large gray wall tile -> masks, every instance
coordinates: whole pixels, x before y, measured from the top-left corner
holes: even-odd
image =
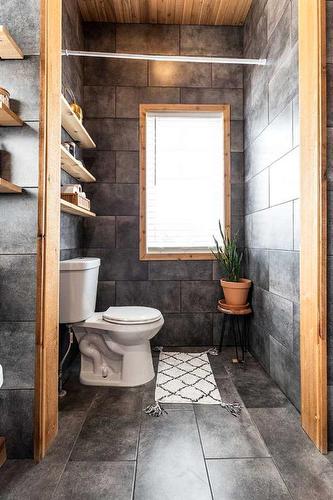
[[[139,260],[138,251],[135,249],[130,249],[90,248],[85,252],[88,257],[97,257],[101,258],[101,264],[99,274],[99,280],[104,281],[131,280],[144,280],[148,279],[148,263]]]
[[[116,183],[139,183],[139,155],[137,152],[129,151],[116,151]]]
[[[180,45],[180,53],[188,55],[220,56],[233,57],[241,56],[243,47],[242,32],[241,28],[237,27],[225,26],[214,27],[210,26],[188,26],[182,25],[180,28],[181,32]]]
[[[124,53],[164,54],[171,55],[178,55],[179,47],[179,26],[168,24],[163,25],[145,24],[116,24],[116,48],[117,52]]]
[[[210,280],[212,277],[212,261],[149,261],[149,280],[194,280]]]
[[[243,120],[243,93],[242,89],[206,89],[184,88],[181,92],[181,102],[188,104],[214,104],[218,103],[225,104],[229,104],[231,108],[231,120]]]
[[[218,282],[208,281],[183,281],[181,284],[181,309],[185,312],[215,312],[217,307],[217,302],[221,296],[221,289]]]
[[[164,317],[165,322],[163,327],[156,337],[153,339],[154,345],[171,346],[208,346],[212,345],[212,315],[209,313],[185,313],[177,314],[165,314]]]
[[[12,36],[25,54],[27,55],[39,53],[39,36],[40,8],[40,4],[38,0],[26,0],[23,2],[20,0],[2,0],[0,7],[0,18],[2,22],[10,32]]]
[[[215,64],[212,67],[212,87],[217,88],[243,88],[243,65]]]
[[[247,150],[245,168],[246,177],[249,177],[262,170],[266,167],[270,165],[292,149],[293,134],[292,133],[293,122],[292,117],[292,104],[290,103],[281,114],[274,119],[250,146]]]
[[[39,136],[39,126],[37,122],[28,122],[22,127],[2,127],[1,134],[0,145],[1,149],[0,154],[0,166],[1,176],[13,183],[23,187],[38,187],[38,158]]]
[[[116,155],[114,151],[110,151],[84,150],[84,161],[87,168],[96,178],[96,182],[115,182],[116,178],[116,167],[115,163]]]
[[[2,322],[0,325],[0,342],[1,362],[3,369],[4,382],[2,388],[5,389],[34,389],[34,364],[35,342],[35,322]]]
[[[149,281],[140,281],[136,282],[132,281],[118,281],[116,284],[116,305],[139,305],[157,308],[166,313],[171,312],[180,312],[180,283],[175,281]]]
[[[172,87],[211,87],[211,68],[209,64],[202,63],[180,62],[167,62],[153,61],[149,63],[149,86]]]
[[[297,147],[288,153],[270,167],[270,181],[269,185],[270,191],[270,204],[271,206],[288,201],[298,199],[300,195],[300,176],[299,153],[299,148]],[[285,182],[287,178],[289,182]]]
[[[245,231],[246,245],[253,248],[267,248],[285,250],[293,250],[293,203],[289,202],[284,204],[251,214],[245,217]]]
[[[0,231],[1,235],[0,244],[0,254],[12,254],[35,253],[37,249],[37,189],[27,189],[20,195],[14,196],[10,194],[6,195],[1,194],[0,203]]]
[[[85,125],[95,142],[99,150],[131,150],[133,151],[138,150],[138,121],[133,119],[119,119],[117,120],[104,118],[106,119],[88,119],[85,121]]]
[[[111,118],[115,116],[115,88],[111,86],[100,86],[84,86],[84,114],[85,118]]]
[[[115,25],[111,23],[103,22],[83,22],[84,37],[85,49],[91,51],[110,52],[114,52],[116,49],[116,43],[115,39],[116,33]]]
[[[184,345],[211,343],[213,330],[211,310],[215,312],[220,290],[218,282],[213,281],[213,262],[178,261],[168,262],[142,262],[138,261],[139,237],[139,180],[138,127],[139,105],[143,103],[197,103],[230,104],[232,113],[231,133],[232,163],[232,232],[238,232],[239,243],[243,245],[244,235],[243,224],[244,202],[243,177],[243,66],[232,65],[188,64],[120,60],[86,59],[84,63],[85,123],[97,145],[97,151],[85,151],[84,156],[85,165],[98,178],[96,183],[83,186],[98,218],[85,221],[85,237],[83,242],[86,254],[100,256],[102,260],[97,302],[98,307],[103,309],[114,303],[135,305],[140,304],[158,307],[168,315],[162,338],[164,344],[174,345],[177,336]],[[242,54],[242,29],[237,27],[182,27],[167,25],[109,25],[105,23],[89,23],[84,27],[87,50],[147,52],[181,53],[179,31],[184,30],[183,49],[192,54],[223,52]],[[182,284],[194,279],[198,295],[197,313],[189,302],[192,292],[186,289],[182,304],[187,312],[180,313],[180,291]],[[113,223],[108,230],[104,224],[115,217],[115,235]]]
[[[299,283],[300,279],[299,260],[299,252],[279,251],[269,251],[269,290],[272,292],[295,302],[299,302]]]
[[[0,306],[0,321],[33,321],[35,318],[35,309],[36,265],[36,257],[32,255],[2,255],[0,259],[0,293],[1,297]]]
[[[84,244],[86,248],[114,248],[116,239],[115,232],[115,226],[116,224],[114,216],[97,216],[99,217],[87,218],[84,219],[83,228]]]
[[[266,57],[269,63],[263,67],[245,67],[244,72],[245,173],[245,225],[246,269],[248,276],[254,280],[253,299],[254,314],[251,324],[251,350],[295,404],[299,404],[299,372],[298,353],[299,311],[297,303],[299,299],[299,266],[298,262],[299,238],[299,157],[298,62],[297,25],[297,1],[283,0],[276,2],[272,0],[260,0],[253,2],[244,26],[244,48],[246,57]]]
[[[135,184],[107,184],[102,183],[98,184],[94,184],[86,185],[85,190],[88,196],[92,201],[92,206],[97,215],[138,215],[138,186]]]
[[[117,118],[139,118],[139,104],[149,104],[147,103],[157,104],[164,103],[171,104],[175,103],[176,104],[180,102],[180,89],[176,88],[158,87],[117,87],[116,96],[116,114]]]
[[[39,57],[29,57],[21,61],[11,60],[7,60],[1,61],[0,72],[1,86],[8,90],[10,94],[10,105],[12,110],[19,115],[23,121],[39,120]]]
[[[94,58],[87,58],[84,63],[84,73],[85,77],[84,81],[86,85],[118,85],[141,86],[147,86],[147,61],[110,59]]]

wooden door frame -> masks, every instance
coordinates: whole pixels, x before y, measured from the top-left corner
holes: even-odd
[[[58,431],[58,355],[59,323],[59,265],[60,243],[60,154],[61,132],[61,112],[60,107],[61,83],[61,0],[40,0],[40,111],[39,156],[38,211],[37,260],[36,323],[35,376],[34,458],[37,462],[42,459]]]
[[[299,85],[300,133],[300,166],[301,178],[300,211],[301,218],[300,235],[301,246],[300,253],[300,342],[301,374],[301,420],[303,428],[322,453],[327,453],[327,236],[326,121],[326,1],[322,0],[299,1]]]
[[[299,1],[299,49],[301,198],[300,202],[301,224],[300,277],[301,420],[304,429],[322,453],[327,452],[327,228],[326,157],[326,0]],[[60,224],[60,141],[61,117],[60,113],[61,73],[61,0],[40,0],[41,12],[40,144],[39,167],[38,224],[37,276],[36,360],[35,385],[35,457],[37,461],[43,458],[57,432],[58,404],[58,341]]]

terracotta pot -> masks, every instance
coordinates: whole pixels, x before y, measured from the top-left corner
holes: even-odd
[[[248,293],[252,283],[250,279],[241,278],[239,282],[234,282],[226,281],[222,279],[220,281],[221,287],[223,288],[224,296],[226,304],[231,305],[235,305],[235,306],[247,304]]]

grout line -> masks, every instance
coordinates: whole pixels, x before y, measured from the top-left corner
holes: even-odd
[[[76,435],[76,437],[73,442],[73,444],[69,452],[68,453],[67,459],[65,460],[64,465],[62,471],[59,476],[59,478],[55,487],[52,493],[51,498],[52,499],[56,493],[64,472],[70,459],[72,453],[78,439],[81,433],[89,412],[94,401],[96,397],[96,393],[93,399],[92,397],[92,399],[91,403],[87,409],[81,425],[79,430]],[[58,409],[58,416],[59,414],[60,413]]]
[[[203,446],[200,430],[198,423],[197,416],[195,410],[195,405],[193,405],[193,412],[197,429],[202,455],[202,457],[204,464],[209,487],[212,499],[214,499],[212,487],[209,474],[205,456]]]

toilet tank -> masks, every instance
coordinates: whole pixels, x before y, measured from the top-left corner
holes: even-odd
[[[60,262],[60,323],[70,324],[86,320],[95,312],[97,289],[100,258],[74,258],[76,259],[65,260]]]

